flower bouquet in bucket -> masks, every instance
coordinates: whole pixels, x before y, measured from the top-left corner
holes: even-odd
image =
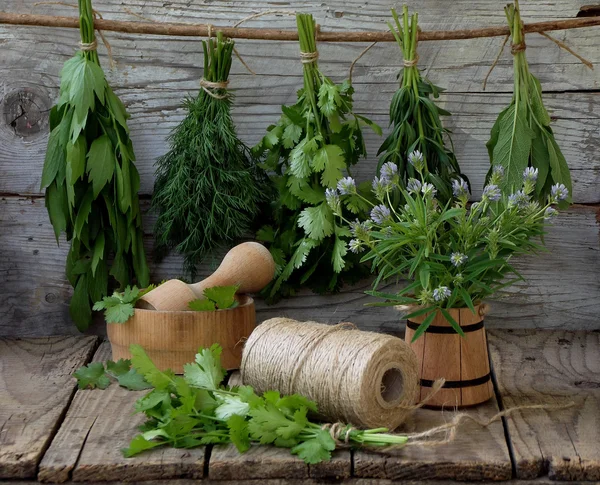
[[[373,204],[369,220],[348,222],[354,238],[349,244],[352,252],[366,252],[362,261],[370,261],[378,275],[370,295],[386,299],[372,306],[402,306],[408,309],[406,338],[420,359],[422,399],[437,378],[446,378],[446,386],[428,404],[439,406],[464,406],[483,402],[491,397],[492,388],[483,320],[486,308],[482,301],[522,278],[509,261],[515,255],[533,253],[544,248],[539,239],[544,235],[545,221],[558,213],[553,206],[568,198],[568,191],[563,184],[555,184],[544,206],[533,198],[538,171],[530,167],[524,171],[521,186],[502,190],[503,167],[495,167],[480,201],[470,205],[467,183],[460,179],[453,181],[453,200],[443,205],[437,200],[437,191],[432,184],[423,181],[424,163],[420,152],[412,152],[408,160],[420,177],[408,179],[406,190],[400,183],[396,164],[386,163],[372,185],[377,204]],[[342,179],[335,190],[328,190],[327,199],[334,212],[339,210],[340,201],[348,194],[355,194],[353,179]],[[394,295],[376,291],[380,281],[393,278],[408,280],[409,284]],[[395,206],[391,200],[398,200],[397,192],[404,205]]]

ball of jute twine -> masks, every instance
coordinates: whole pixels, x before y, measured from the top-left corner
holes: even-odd
[[[361,427],[383,427],[394,429],[404,422],[414,409],[418,393],[418,369],[416,355],[403,340],[388,335],[359,331],[351,324],[345,323],[333,326],[310,322],[301,322],[284,318],[275,318],[264,322],[255,329],[245,344],[240,370],[243,382],[254,387],[258,393],[276,389],[284,395],[297,393],[317,401],[320,415],[331,421],[343,421]]]

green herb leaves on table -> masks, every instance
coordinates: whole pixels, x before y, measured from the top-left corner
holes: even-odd
[[[150,291],[157,287],[155,285],[150,285],[146,288],[141,290],[134,286],[133,287],[127,286],[123,292],[115,291],[112,296],[105,296],[102,300],[95,303],[93,307],[93,311],[100,311],[104,310],[104,315],[106,323],[114,323],[121,324],[125,322],[134,315],[136,302],[143,296]]]
[[[226,90],[231,66],[234,41],[224,38],[218,31],[216,40],[211,38],[207,42],[203,41],[204,57],[204,77],[198,97],[185,100],[186,116],[169,136],[170,148],[169,152],[157,160],[157,174],[152,202],[153,209],[159,214],[155,226],[156,252],[158,259],[172,249],[183,255],[185,271],[195,278],[196,265],[220,246],[229,245],[235,240],[251,233],[262,204],[269,196],[267,176],[255,163],[248,148],[237,137],[231,114],[233,95]]]
[[[452,199],[451,182],[459,177],[468,182],[467,176],[462,174],[452,147],[449,131],[442,126],[440,115],[452,114],[437,106],[430,96],[437,98],[442,89],[434,85],[426,78],[422,77],[417,67],[418,57],[417,51],[418,17],[416,12],[409,18],[408,7],[404,6],[401,22],[394,8],[392,12],[395,25],[388,24],[402,52],[405,67],[400,75],[401,85],[394,95],[390,107],[390,122],[393,130],[380,147],[378,155],[383,154],[380,159],[378,170],[386,163],[391,162],[397,165],[401,184],[404,188],[409,178],[417,176],[415,170],[407,161],[410,153],[417,151],[421,153],[425,162],[424,174],[426,181],[434,184],[443,202]],[[450,144],[451,149],[446,146],[446,141]]]
[[[77,380],[79,389],[106,389],[111,383],[112,379],[117,381],[121,387],[136,391],[148,389],[151,387],[141,374],[131,367],[131,361],[127,359],[121,359],[116,362],[110,360],[106,362],[106,366],[101,362],[93,362],[82,367],[76,371],[73,375]]]
[[[42,176],[41,186],[46,189],[45,202],[57,241],[63,231],[71,244],[66,263],[66,276],[75,290],[70,305],[70,315],[81,332],[89,326],[92,316],[92,303],[108,295],[109,275],[114,277],[120,287],[124,287],[135,277],[141,286],[148,285],[149,273],[144,252],[142,225],[138,196],[140,181],[134,162],[135,158],[126,121],[128,116],[123,105],[108,85],[95,50],[82,50],[66,63],[62,70],[59,102],[51,110],[49,120],[51,131]],[[81,40],[84,45],[95,44],[95,37],[91,0],[79,0]]]
[[[559,205],[563,208],[567,207],[571,199],[572,185],[570,173],[565,159],[555,139],[550,123],[550,117],[543,104],[540,81],[531,73],[526,59],[523,27],[517,3],[506,5],[505,10],[512,38],[512,47],[514,71],[514,91],[511,104],[500,113],[491,131],[491,137],[487,144],[491,165],[488,179],[496,165],[504,168],[505,177],[503,181],[503,189],[514,190],[520,186],[522,173],[528,166],[537,169],[538,175],[535,191],[535,196],[541,204],[551,194],[552,185],[562,184],[570,197]]]
[[[239,302],[235,299],[235,295],[240,286],[215,286],[217,287],[208,288],[203,291],[205,298],[193,300],[188,305],[191,310],[198,311],[211,311],[234,308],[238,306]]]
[[[350,174],[350,168],[367,154],[360,125],[367,125],[380,134],[380,128],[369,120],[352,112],[352,88],[348,81],[338,86],[319,71],[317,61],[318,55],[315,38],[315,23],[312,15],[296,14],[304,76],[304,87],[298,93],[298,102],[292,106],[282,106],[283,113],[277,124],[269,127],[264,138],[254,149],[255,153],[264,156],[264,167],[273,174],[272,179],[279,195],[273,204],[274,224],[261,228],[256,237],[269,245],[277,266],[277,278],[264,292],[270,301],[291,294],[300,286],[307,286],[318,292],[338,291],[344,280],[353,281],[365,275],[365,270],[358,265],[358,259],[347,252],[348,230],[333,213],[325,199],[325,189],[334,189],[343,177]],[[365,208],[360,198],[353,196],[346,199],[345,212],[354,217],[361,216]]]
[[[282,396],[276,391],[270,391],[259,397],[250,386],[228,387],[220,385],[226,375],[220,364],[221,348],[216,344],[209,349],[202,349],[196,356],[195,363],[185,364],[183,377],[174,375],[171,371],[162,372],[157,369],[140,346],[131,345],[132,365],[155,388],[135,403],[135,410],[146,414],[147,420],[141,427],[142,433],[132,439],[128,448],[122,451],[126,457],[134,456],[144,451],[161,446],[170,446],[178,448],[192,448],[205,445],[233,443],[242,454],[253,444],[270,445],[287,448],[307,463],[314,464],[330,459],[339,442],[345,442],[355,447],[364,446],[401,446],[409,440],[406,436],[386,434],[387,429],[359,430],[349,425],[339,427],[333,432],[322,425],[310,421],[306,414],[318,411],[317,404],[300,395]]]

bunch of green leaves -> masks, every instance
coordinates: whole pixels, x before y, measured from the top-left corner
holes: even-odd
[[[259,397],[250,386],[228,387],[221,385],[226,373],[220,365],[221,348],[216,344],[209,349],[202,349],[196,356],[195,363],[185,364],[183,377],[174,375],[171,371],[162,372],[157,369],[141,347],[133,345],[131,349],[133,366],[155,388],[135,403],[135,410],[146,414],[147,420],[140,429],[141,433],[133,439],[123,453],[128,458],[146,450],[162,446],[172,446],[178,448],[191,448],[211,444],[222,444],[233,443],[240,452],[245,452],[254,443],[288,448],[307,463],[313,464],[330,459],[337,443],[327,429],[309,420],[308,413],[317,411],[316,404],[300,395],[282,396],[276,391],[270,391]],[[409,439],[405,436],[385,434],[388,429],[358,430],[348,425],[340,430],[338,438],[356,446],[401,446]]]
[[[79,52],[64,65],[61,74],[60,99],[50,112],[50,136],[40,185],[46,189],[45,202],[57,240],[63,231],[71,244],[66,263],[66,276],[75,290],[70,305],[70,315],[81,332],[88,327],[92,317],[92,304],[108,294],[109,275],[113,276],[121,288],[131,282],[134,275],[140,285],[148,285],[149,275],[143,244],[142,224],[138,198],[140,179],[134,164],[135,157],[126,121],[128,116],[123,105],[108,85],[99,63],[97,52],[93,50]],[[90,0],[79,0],[81,42],[87,44],[95,42],[93,14]]]
[[[132,287],[127,286],[123,292],[115,291],[112,296],[105,296],[102,300],[95,303],[93,307],[93,311],[100,311],[104,310],[105,321],[108,323],[114,323],[121,324],[125,322],[134,315],[136,302],[143,296],[158,286],[156,285],[150,285],[144,289],[138,289],[136,285]]]
[[[169,136],[170,151],[158,159],[152,205],[158,216],[155,227],[156,254],[159,259],[172,249],[183,255],[185,270],[194,280],[197,264],[219,247],[227,245],[255,230],[253,225],[261,210],[261,206],[270,194],[270,186],[267,176],[256,164],[249,149],[238,139],[231,114],[232,94],[223,88],[202,88],[196,98],[188,98],[183,105],[188,114]],[[214,83],[227,83],[230,72],[234,42],[218,32],[216,40],[211,38],[207,42],[203,41],[204,57],[204,80]]]
[[[535,190],[536,197],[542,204],[550,194],[552,185],[563,184],[571,194],[572,184],[568,165],[556,141],[550,124],[551,119],[543,104],[541,86],[539,81],[529,70],[524,49],[513,51],[514,79],[514,91],[511,104],[500,113],[491,131],[491,137],[487,144],[491,166],[488,178],[491,174],[494,166],[503,166],[505,173],[503,188],[513,190],[519,186],[521,175],[526,167],[535,167],[539,173]],[[524,42],[524,32],[517,2],[505,6],[505,12],[509,24],[513,46],[521,46]],[[570,202],[570,198],[561,203],[561,208],[566,208]]]
[[[399,176],[393,173],[385,180],[378,179],[376,195],[379,203],[372,208],[370,221],[349,223],[355,238],[349,245],[355,252],[368,251],[362,261],[372,261],[373,271],[379,273],[374,283],[374,290],[366,293],[388,300],[371,306],[413,305],[418,308],[406,317],[427,316],[414,335],[415,340],[428,328],[439,310],[454,329],[462,335],[461,328],[446,309],[453,308],[469,308],[473,313],[475,304],[523,278],[510,263],[512,256],[537,252],[543,248],[539,241],[545,232],[545,221],[558,213],[552,206],[568,198],[567,188],[560,184],[554,186],[545,204],[541,205],[534,198],[538,170],[530,168],[522,173],[520,190],[509,195],[501,190],[503,175],[501,168],[495,170],[488,185],[484,189],[481,201],[468,206],[469,194],[465,180],[453,180],[454,200],[443,204],[436,198],[436,188],[430,183],[425,182],[424,167],[415,156],[411,156],[420,179],[409,179],[406,189],[401,186]],[[376,291],[381,280],[408,279],[408,284],[395,295]],[[391,202],[391,194],[397,190],[401,191],[405,204],[397,206]]]
[[[278,194],[272,205],[274,224],[261,228],[256,238],[268,244],[277,266],[276,279],[263,291],[269,300],[290,295],[300,286],[307,286],[320,293],[338,290],[345,280],[354,281],[366,273],[359,267],[357,259],[347,253],[348,230],[336,218],[325,201],[326,188],[335,188],[339,180],[367,153],[360,126],[366,124],[381,134],[380,128],[369,120],[352,112],[352,99],[353,89],[348,81],[337,86],[319,70],[316,58],[315,23],[312,16],[298,13],[297,20],[301,54],[305,57],[303,65],[304,86],[298,93],[298,102],[292,106],[282,106],[282,115],[277,124],[270,126],[265,137],[253,150],[256,154],[264,157],[264,167],[271,172]],[[345,210],[355,216],[363,213],[364,205],[358,197],[351,197],[347,200]]]
[[[407,163],[408,155],[417,150],[423,155],[425,162],[424,175],[427,181],[435,185],[442,200],[446,201],[452,198],[451,182],[459,176],[469,182],[466,176],[462,174],[453,150],[453,146],[449,131],[442,126],[440,115],[452,115],[440,107],[430,97],[437,98],[442,89],[434,85],[427,78],[422,77],[416,65],[405,65],[400,75],[400,87],[394,94],[389,111],[392,130],[377,152],[380,156],[378,171],[387,161],[397,165],[401,183],[404,188],[408,179],[417,176],[414,168]],[[404,60],[410,64],[417,61],[418,14],[414,13],[409,19],[408,6],[403,6],[402,23],[393,8],[392,13],[395,25],[388,24],[400,48]],[[450,144],[450,149],[446,145],[446,141]]]
[[[232,286],[219,286],[208,288],[203,291],[204,299],[198,299],[191,301],[188,305],[191,310],[198,311],[211,311],[234,308],[238,306],[239,302],[234,298],[239,288],[239,284]]]
[[[110,360],[106,362],[106,365],[101,362],[93,362],[78,369],[72,376],[76,378],[79,389],[105,389],[111,384],[112,380],[116,380],[120,386],[133,391],[145,390],[151,387],[141,374],[131,367],[131,361],[127,359],[120,359],[116,362]]]

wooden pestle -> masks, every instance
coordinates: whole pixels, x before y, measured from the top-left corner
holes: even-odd
[[[254,242],[245,242],[234,247],[226,254],[220,265],[214,273],[203,281],[193,284],[187,284],[179,280],[169,280],[140,298],[137,303],[137,307],[145,309],[163,311],[184,311],[189,310],[188,303],[199,298],[203,298],[203,291],[208,288],[220,286],[240,285],[238,293],[254,293],[260,291],[273,279],[275,272],[275,263],[268,249],[261,244]]]

